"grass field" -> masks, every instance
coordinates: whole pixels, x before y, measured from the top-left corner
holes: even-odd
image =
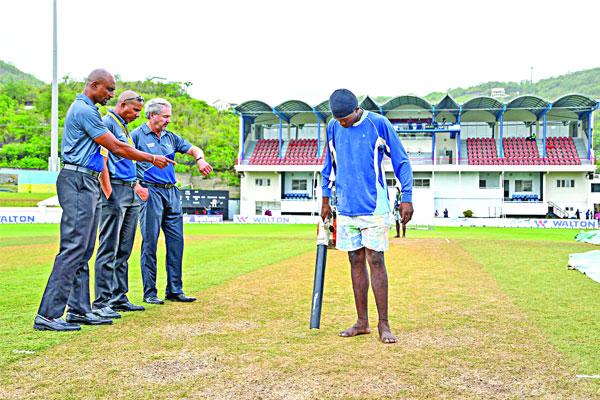
[[[144,313],[126,313],[110,327],[84,327],[80,333],[35,332],[31,326],[58,247],[58,225],[0,225],[0,398],[93,398],[138,399],[176,398],[287,399],[338,398],[350,399],[411,398],[600,398],[599,380],[576,378],[576,374],[600,375],[600,285],[576,271],[565,270],[569,253],[592,250],[598,247],[574,242],[575,230],[495,228],[435,228],[431,230],[408,230],[408,239],[393,239],[386,257],[390,289],[390,323],[400,342],[394,345],[381,345],[375,328],[371,335],[347,339],[336,335],[355,321],[355,313],[346,253],[329,251],[320,331],[308,329],[315,257],[315,226],[221,225],[185,225],[184,291],[199,298],[196,303],[149,306]],[[130,263],[130,300],[142,305],[138,237]],[[164,288],[164,245],[159,250],[159,296]],[[370,322],[376,328],[377,318],[372,294],[370,298]]]

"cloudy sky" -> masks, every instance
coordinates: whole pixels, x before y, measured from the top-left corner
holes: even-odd
[[[382,95],[425,94],[459,86],[464,87],[491,80],[514,81],[529,80],[532,66],[534,80],[600,66],[600,52],[597,45],[600,31],[600,1],[571,0],[558,9],[553,2],[532,0],[476,1],[356,1],[352,0],[252,1],[58,0],[58,76],[84,77],[94,68],[103,67],[127,80],[138,80],[156,76],[173,81],[191,81],[190,94],[209,102],[219,99],[237,103],[258,98],[274,106],[288,99],[300,99],[314,105],[328,98],[331,90],[345,86],[358,94]],[[2,0],[0,59],[47,82],[52,79],[52,0]]]

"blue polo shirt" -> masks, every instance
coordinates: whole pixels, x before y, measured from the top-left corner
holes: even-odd
[[[131,134],[135,147],[141,151],[156,155],[161,155],[173,160],[176,152],[183,153],[187,153],[192,145],[181,137],[169,131],[164,130],[161,134],[160,138],[148,127],[147,123],[143,123],[140,127],[134,130]],[[176,183],[174,165],[170,164],[163,169],[158,168],[149,162],[136,162],[137,178],[147,182],[161,184]]]
[[[93,140],[109,131],[103,123],[97,108],[90,98],[83,94],[77,94],[76,99],[71,105],[66,115],[62,140],[61,152],[63,162],[88,168],[100,172],[104,169],[104,159],[100,152],[101,146]]]
[[[107,163],[110,177],[113,178],[125,181],[136,181],[136,167],[133,161],[119,156],[109,152],[108,161]],[[127,137],[127,132],[123,128],[127,129],[127,125],[123,119],[116,113],[112,110],[109,110],[108,114],[104,116],[102,120],[105,125],[114,135],[118,140],[124,143],[130,144],[130,143]],[[114,116],[119,120],[120,124],[112,117]]]

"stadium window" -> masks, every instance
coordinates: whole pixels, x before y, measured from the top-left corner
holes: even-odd
[[[486,184],[488,182],[485,180],[479,180],[479,186],[480,190],[482,188],[486,188]]]
[[[292,190],[307,190],[307,181],[305,180],[296,179],[292,179]]]
[[[255,186],[270,186],[270,179],[268,178],[259,178],[255,179]]]
[[[413,187],[416,188],[429,188],[430,186],[430,179],[426,178],[418,178],[413,180]]]
[[[530,180],[515,180],[515,192],[531,192],[532,190],[532,181]]]
[[[591,192],[598,193],[600,193],[600,183],[592,183],[591,186]]]
[[[387,180],[386,178],[386,183],[388,187],[394,187],[395,185],[395,179],[393,178],[388,178]]]

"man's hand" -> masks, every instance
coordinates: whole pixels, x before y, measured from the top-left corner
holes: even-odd
[[[142,201],[146,201],[148,197],[149,193],[149,189],[145,188],[138,183],[136,183],[135,190],[135,191],[141,199]]]
[[[405,224],[409,222],[412,218],[413,212],[413,208],[412,203],[404,202],[403,201],[400,205],[401,224]]]
[[[203,177],[205,177],[210,174],[213,170],[212,166],[205,161],[206,160],[202,158],[197,161],[197,165],[200,172],[202,173]]]
[[[332,210],[329,203],[329,198],[327,197],[323,197],[322,202],[321,217],[323,221],[327,221],[326,220],[331,218],[332,214]]]
[[[176,165],[178,164],[174,161],[170,159],[163,156],[155,155],[152,161],[153,165],[162,169],[166,167],[170,164]]]

